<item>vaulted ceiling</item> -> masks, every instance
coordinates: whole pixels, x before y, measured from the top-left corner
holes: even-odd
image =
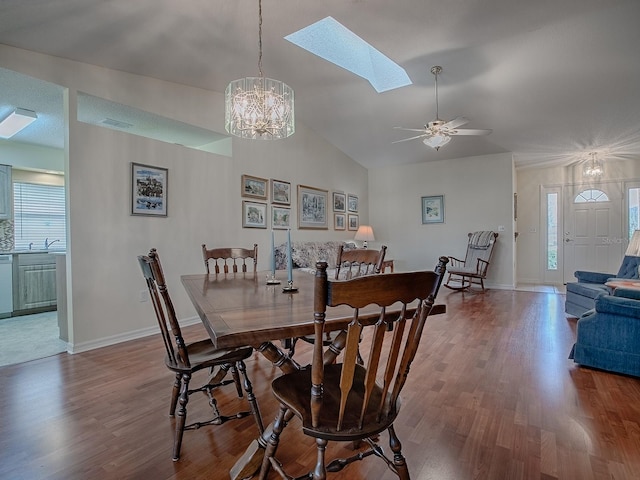
[[[365,167],[415,163],[512,151],[518,167],[574,163],[595,150],[605,159],[640,159],[640,3],[636,0],[349,0],[263,0],[263,69],[266,76],[287,82],[296,92],[296,118]],[[30,0],[11,0],[0,2],[0,43],[38,52],[223,93],[230,80],[257,75],[257,0]],[[414,84],[379,94],[363,79],[298,48],[282,37],[330,15],[404,68]],[[488,128],[494,131],[486,137],[456,137],[437,153],[418,140],[393,144],[408,135],[393,126],[418,128],[435,118],[434,79],[429,70],[435,64],[444,68],[439,80],[439,116],[446,120],[465,115],[470,121],[464,128]],[[39,82],[28,86],[6,70],[0,77],[0,115],[10,109],[21,95],[32,99]],[[47,143],[43,132],[39,139],[24,137],[19,141]],[[31,92],[18,91],[30,86]]]

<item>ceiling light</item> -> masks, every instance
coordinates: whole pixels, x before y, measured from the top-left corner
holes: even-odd
[[[32,123],[38,118],[36,113],[30,110],[20,108],[16,108],[13,112],[0,122],[0,138],[6,139],[10,138]]]
[[[276,139],[287,138],[295,132],[294,106],[294,92],[289,86],[280,81],[264,77],[262,69],[262,1],[259,0],[258,44],[259,48],[258,67],[260,77],[247,77],[230,82],[225,91],[225,128],[228,133],[241,138],[256,139]]]
[[[428,146],[435,149],[437,151],[441,147],[447,144],[451,139],[451,137],[445,133],[439,132],[436,131],[431,137],[428,137],[423,140],[423,143]]]
[[[603,166],[601,162],[596,157],[598,152],[589,153],[590,158],[585,163],[583,167],[583,175],[589,177],[594,178],[602,176],[604,172]]]

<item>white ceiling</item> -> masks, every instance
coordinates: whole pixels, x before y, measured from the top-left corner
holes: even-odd
[[[266,76],[282,80],[296,91],[296,118],[365,167],[397,165],[513,151],[517,167],[573,163],[595,150],[612,159],[640,159],[640,1],[636,0],[277,0],[263,0],[263,69]],[[257,0],[58,0],[0,1],[0,43],[7,45],[192,86],[223,92],[229,80],[257,74]],[[406,69],[414,85],[379,94],[365,80],[316,57],[284,40],[283,36],[330,15]],[[444,67],[439,80],[440,117],[446,120],[465,115],[471,121],[463,128],[490,128],[494,133],[485,137],[456,137],[437,153],[418,140],[392,144],[410,133],[394,130],[393,126],[418,127],[435,118],[433,79],[429,69],[435,64]],[[0,69],[0,114],[14,107],[34,109],[44,120],[48,93],[61,99],[62,90]],[[61,124],[15,140],[45,144],[49,135],[62,136],[61,112],[47,112]]]

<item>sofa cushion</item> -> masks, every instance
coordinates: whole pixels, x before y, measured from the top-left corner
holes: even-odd
[[[625,256],[622,263],[619,271],[616,276],[617,278],[632,279],[638,279],[639,277],[640,257],[632,256]]]

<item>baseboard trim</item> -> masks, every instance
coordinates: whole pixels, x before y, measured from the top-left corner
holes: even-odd
[[[80,353],[133,340],[153,335],[159,333],[159,326],[153,326],[137,330],[80,343],[76,344],[68,343],[68,347],[67,352],[71,354]],[[183,327],[189,326],[200,322],[200,318],[196,316],[181,320],[179,324]]]

